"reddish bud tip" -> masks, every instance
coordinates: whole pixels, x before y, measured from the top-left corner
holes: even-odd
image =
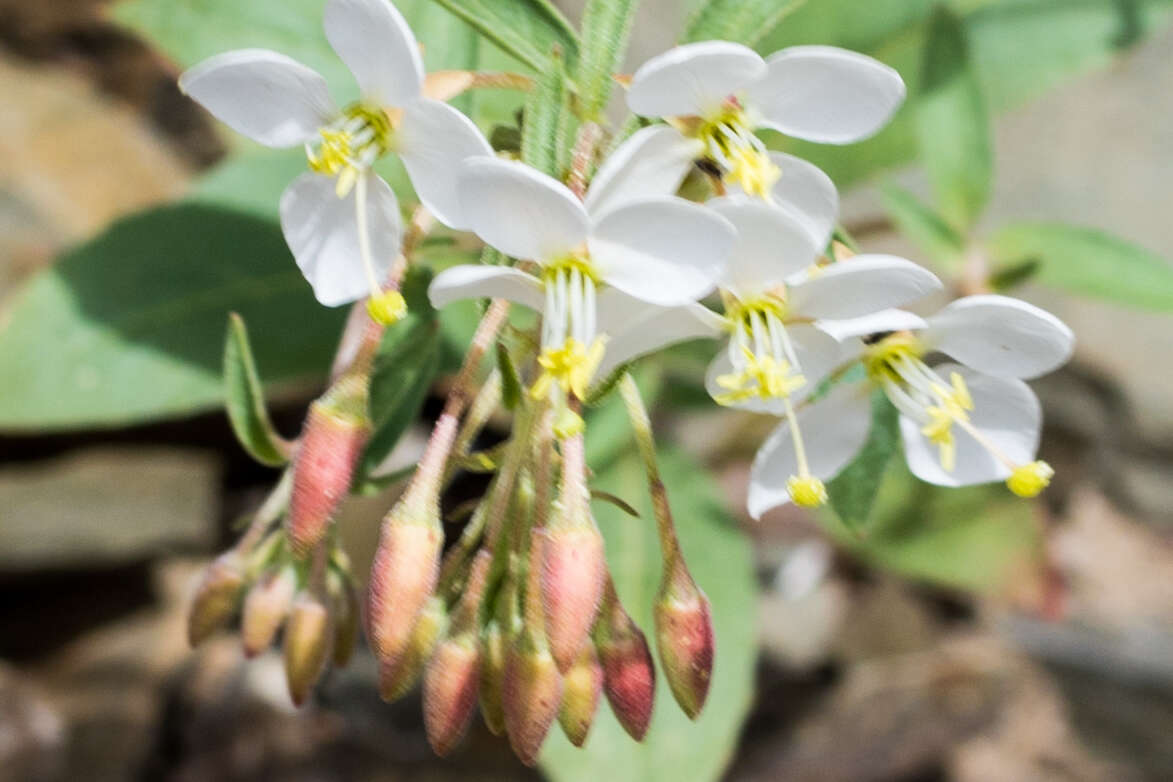
[[[345,413],[334,412],[326,403],[320,401],[311,405],[293,468],[293,486],[286,531],[294,553],[304,557],[321,541],[335,513],[349,491],[355,467],[368,438],[370,429],[364,418]]]
[[[442,599],[433,596],[425,605],[415,625],[406,652],[394,660],[381,660],[379,675],[379,692],[382,699],[388,702],[395,701],[407,694],[418,680],[439,639],[446,633],[448,626],[448,616]]]
[[[480,662],[475,640],[471,634],[463,634],[459,637],[447,639],[438,646],[427,667],[423,684],[423,710],[426,733],[430,744],[437,755],[446,756],[454,749],[466,731],[476,708]]]
[[[327,606],[311,593],[303,591],[295,600],[285,629],[284,646],[284,662],[288,688],[294,704],[300,706],[323,673],[330,654],[333,635],[332,618]]]
[[[265,574],[247,593],[242,612],[241,628],[242,642],[246,656],[252,657],[269,647],[289,612],[297,589],[296,571],[291,567],[286,567]]]
[[[681,560],[677,558],[667,574],[654,610],[658,650],[671,691],[683,711],[693,720],[698,716],[706,699],[711,680],[715,649],[715,643],[709,601],[693,580]]]
[[[612,598],[596,631],[597,649],[604,673],[604,691],[618,720],[631,737],[641,742],[647,731],[653,711],[655,692],[655,670],[646,637],[626,613],[616,599]]]
[[[380,659],[392,663],[406,651],[421,610],[434,590],[439,572],[439,556],[442,545],[442,534],[437,523],[422,523],[413,519],[397,518],[402,502],[385,520],[378,548],[372,566],[368,598],[368,628],[372,649]]]
[[[506,662],[503,693],[503,710],[509,741],[514,751],[522,762],[530,766],[535,765],[540,748],[559,709],[562,691],[562,679],[556,664],[543,639],[533,637],[529,631],[523,631],[510,647]]]
[[[188,616],[188,643],[194,647],[226,625],[237,610],[245,584],[245,577],[238,555],[233,551],[229,551],[212,562],[205,571],[193,597]]]
[[[504,735],[505,725],[503,707],[503,696],[505,669],[508,644],[503,628],[497,620],[491,620],[482,631],[480,642],[481,654],[481,672],[479,686],[479,701],[481,714],[489,730],[496,736]]]
[[[562,701],[558,717],[562,728],[571,743],[578,747],[583,746],[591,727],[597,708],[603,681],[603,671],[595,651],[590,644],[583,646],[578,657],[565,676]]]
[[[544,531],[541,547],[541,589],[546,632],[552,654],[560,671],[566,672],[574,663],[587,639],[596,617],[606,578],[606,568],[603,537],[593,523],[566,528],[553,527]]]

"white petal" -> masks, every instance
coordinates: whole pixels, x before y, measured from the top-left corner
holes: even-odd
[[[792,312],[803,317],[818,319],[846,319],[859,317],[908,303],[940,289],[942,285],[934,274],[910,261],[889,255],[861,255],[823,268],[790,287],[789,305]]]
[[[888,332],[923,329],[928,325],[923,318],[910,312],[894,309],[888,309],[868,315],[847,320],[821,321],[817,326],[823,331],[838,340],[845,341],[853,338]]]
[[[602,378],[622,364],[670,345],[693,339],[719,337],[723,331],[723,319],[700,304],[695,303],[678,307],[656,307],[612,288],[604,290],[599,299],[599,330],[610,336],[604,357],[596,376]],[[614,301],[620,297],[627,301],[621,304]]]
[[[405,105],[419,95],[425,72],[421,54],[413,33],[404,18],[389,0],[328,0],[324,13],[324,28],[330,44],[353,74],[365,99],[386,107]]]
[[[1052,314],[1020,300],[998,295],[969,296],[953,302],[928,320],[928,327],[921,335],[926,345],[947,354],[958,361],[986,373],[1010,377],[1033,378],[1053,370],[1067,361],[1074,350],[1074,335],[1066,325]]]
[[[806,380],[806,384],[791,394],[792,403],[797,404],[816,390],[824,379],[842,363],[842,347],[837,341],[813,326],[801,325],[787,326],[786,331],[797,358],[802,375]],[[728,391],[717,382],[718,377],[734,372],[727,345],[723,347],[711,363],[706,373],[706,389],[713,398]],[[782,415],[786,411],[782,400],[749,399],[729,406],[754,412]]]
[[[585,198],[586,210],[595,218],[626,202],[652,197],[675,195],[693,163],[703,152],[703,144],[699,140],[686,138],[676,129],[667,125],[655,125],[636,132],[606,159],[595,174]]]
[[[540,281],[532,275],[510,267],[467,264],[448,268],[436,275],[429,287],[429,298],[433,306],[439,309],[454,301],[475,298],[501,298],[521,304],[533,310],[540,312],[544,305],[544,297]]]
[[[770,152],[770,158],[781,171],[781,176],[772,191],[773,200],[801,216],[812,236],[816,247],[821,250],[828,245],[838,216],[839,200],[837,189],[829,176],[816,166],[800,158],[780,152]]]
[[[494,151],[475,124],[461,112],[447,104],[429,99],[420,99],[407,106],[397,137],[398,152],[404,163],[416,192],[424,206],[442,223],[453,229],[466,230],[468,226],[461,213],[458,180],[466,160],[477,157],[491,157]]]
[[[798,423],[805,447],[810,471],[813,476],[825,480],[833,478],[857,455],[867,439],[871,421],[871,409],[868,386],[860,383],[841,383],[821,399],[798,413]],[[747,503],[750,515],[756,519],[769,510],[792,501],[787,486],[788,479],[799,472],[789,421],[784,420],[770,435],[760,448],[753,462]]]
[[[648,117],[707,115],[717,111],[728,97],[766,76],[767,67],[760,55],[743,45],[722,41],[708,41],[675,47],[645,62],[634,74],[627,96],[628,107],[636,114]]]
[[[574,251],[586,241],[589,230],[589,219],[580,201],[562,184],[522,163],[491,158],[474,158],[466,161],[459,177],[459,191],[462,220],[484,241],[510,257],[541,262]]]
[[[974,403],[974,409],[970,414],[971,423],[1007,458],[1016,464],[1023,464],[1034,460],[1038,445],[1041,426],[1041,407],[1033,391],[1023,381],[1013,378],[992,377],[956,364],[947,364],[934,368],[941,377],[948,380],[952,372],[958,372],[965,379]],[[1012,471],[971,436],[955,424],[953,430],[956,447],[956,466],[951,472],[945,471],[940,464],[938,447],[920,433],[921,425],[901,415],[900,424],[906,459],[911,470],[921,480],[943,486],[962,486],[1004,480]]]
[[[180,89],[202,105],[220,121],[261,144],[271,147],[289,147],[301,144],[317,134],[319,128],[329,122],[336,112],[323,77],[315,71],[282,54],[262,49],[244,49],[213,56],[183,73],[179,80]]]
[[[307,172],[295,179],[283,193],[280,203],[280,215],[283,232],[299,268],[311,285],[318,301],[327,306],[336,306],[360,299],[370,294],[370,285],[360,257],[355,198],[358,188],[354,187],[344,199],[336,195],[334,178]],[[399,252],[402,233],[401,217],[395,195],[387,183],[375,175],[367,172],[367,220],[373,266],[377,280],[384,280]]]
[[[905,86],[899,74],[893,69],[865,55],[829,46],[799,46],[781,50],[767,59],[769,74],[750,89],[747,102],[764,116],[764,124],[788,135],[821,143],[846,144],[862,140],[878,132],[889,120],[904,100]]]
[[[695,301],[712,291],[724,270],[724,264],[735,238],[735,231],[728,221],[702,206],[673,197],[636,201],[604,214],[595,226],[589,241],[591,259],[605,283],[645,301],[662,306],[673,306]]]
[[[737,240],[730,254],[723,286],[742,296],[754,296],[776,287],[792,274],[805,269],[815,261],[818,250],[810,233],[797,215],[783,208],[743,196],[728,196],[709,201],[708,206],[731,222],[737,230]]]

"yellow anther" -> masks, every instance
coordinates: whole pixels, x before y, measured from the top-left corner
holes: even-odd
[[[768,155],[753,147],[736,147],[729,151],[730,168],[727,177],[749,195],[769,200],[771,191],[781,176],[781,169],[771,161]]]
[[[367,302],[367,311],[372,320],[385,326],[392,325],[402,319],[407,313],[407,302],[398,290],[387,290],[370,297]]]
[[[547,396],[553,384],[557,383],[564,393],[571,393],[579,399],[585,398],[591,380],[604,355],[605,345],[603,338],[597,338],[588,349],[581,341],[569,336],[561,347],[546,347],[537,360],[543,371],[532,387],[530,393],[533,398],[538,399]]]
[[[953,390],[951,397],[952,401],[960,408],[967,411],[972,411],[974,408],[972,397],[962,376],[957,372],[952,372],[950,376],[950,380]]]
[[[553,432],[558,439],[565,440],[580,434],[585,429],[585,422],[582,416],[570,409],[569,407],[563,406],[556,418],[553,425]]]
[[[792,475],[787,481],[787,488],[795,504],[802,507],[812,508],[821,506],[827,502],[828,496],[824,483],[819,479],[810,475],[803,477]]]
[[[886,379],[898,383],[903,381],[895,366],[904,359],[919,359],[923,350],[915,336],[907,332],[900,332],[886,337],[868,347],[864,355],[863,361],[868,374],[871,379],[878,382]]]
[[[344,197],[350,192],[361,169],[369,165],[390,147],[393,130],[391,120],[382,108],[359,103],[347,108],[336,122],[319,130],[320,139],[316,145],[306,145],[306,154],[310,169],[321,174],[338,178],[335,191],[339,197]]]
[[[726,393],[717,394],[714,398],[717,403],[726,406],[735,404],[751,398],[772,399],[785,398],[806,384],[806,379],[802,374],[793,374],[791,365],[786,360],[779,360],[769,355],[759,356],[746,347],[742,349],[747,363],[742,370],[716,377],[716,383],[722,388],[727,389]]]
[[[1035,461],[1015,468],[1006,482],[1007,486],[1015,495],[1025,498],[1032,498],[1037,496],[1049,485],[1055,471],[1045,461]]]
[[[954,412],[947,407],[930,407],[925,410],[930,418],[930,422],[921,428],[921,433],[933,443],[937,445],[939,450],[939,456],[943,469],[950,473],[955,467],[956,459],[956,446],[952,430],[952,426],[955,419]]]

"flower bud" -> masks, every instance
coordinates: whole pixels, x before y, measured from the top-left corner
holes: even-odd
[[[438,646],[427,667],[423,685],[423,710],[426,733],[430,744],[437,755],[446,756],[458,743],[467,729],[476,707],[479,676],[480,659],[474,635],[463,633],[456,637],[447,639]]]
[[[223,554],[211,563],[205,571],[195,592],[188,615],[188,637],[189,643],[193,648],[228,623],[237,609],[245,584],[245,575],[238,555],[234,550]]]
[[[715,646],[709,601],[693,580],[681,557],[677,554],[668,564],[654,612],[658,648],[661,662],[673,695],[684,712],[693,720],[698,716],[706,699],[712,675]]]
[[[640,742],[646,733],[653,711],[655,691],[655,670],[646,637],[622,607],[612,587],[608,584],[606,602],[595,630],[596,645],[604,676],[604,691],[619,722],[633,739]]]
[[[439,571],[439,557],[442,546],[442,533],[437,516],[414,511],[411,497],[405,496],[384,521],[379,544],[372,567],[368,599],[369,636],[373,652],[383,661],[394,663],[408,648],[414,627],[422,609],[435,588]]]
[[[603,671],[594,647],[589,644],[585,644],[575,662],[567,672],[564,679],[563,695],[558,718],[564,732],[573,745],[580,747],[584,744],[594,719],[603,682]]]
[[[379,682],[379,695],[385,702],[392,702],[406,695],[417,682],[439,639],[446,633],[448,626],[448,616],[443,600],[433,596],[425,605],[415,625],[406,652],[397,659],[380,661]]]
[[[603,538],[584,503],[571,502],[578,510],[558,511],[543,535],[541,550],[541,586],[546,632],[552,654],[560,671],[565,672],[573,665],[593,626],[601,598],[606,574],[606,568]]]
[[[292,548],[298,556],[306,556],[322,539],[336,511],[349,492],[355,467],[370,434],[371,428],[367,408],[369,379],[361,375],[341,378],[330,391],[310,407],[293,468],[293,486],[287,525],[287,531]]]
[[[246,657],[253,657],[269,647],[289,612],[297,589],[297,577],[293,566],[288,566],[266,574],[247,592],[242,612],[241,628],[242,642]]]
[[[480,644],[481,669],[479,684],[479,701],[481,714],[489,730],[495,735],[500,736],[505,732],[505,726],[503,706],[503,694],[506,659],[509,642],[502,625],[498,620],[494,619],[489,621],[481,633]]]
[[[535,765],[540,748],[559,709],[562,691],[562,677],[544,638],[526,628],[518,635],[507,654],[503,692],[503,709],[509,741],[514,751],[522,762],[530,766]]]
[[[340,575],[332,574],[331,583],[337,583],[331,593],[335,612],[335,633],[333,649],[333,664],[340,668],[345,667],[353,655],[357,642],[361,617],[359,601],[354,585],[348,580],[344,581]]]
[[[309,591],[302,591],[295,599],[285,630],[284,645],[284,662],[288,688],[294,704],[300,706],[323,673],[330,654],[334,631],[331,614],[324,602]]]

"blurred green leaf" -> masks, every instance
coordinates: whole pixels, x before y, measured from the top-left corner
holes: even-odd
[[[711,601],[716,640],[715,670],[707,704],[695,723],[688,719],[673,700],[662,672],[658,671],[655,710],[645,741],[636,744],[623,730],[606,705],[601,705],[584,748],[574,749],[555,725],[541,755],[541,767],[555,782],[682,782],[702,782],[718,779],[730,759],[751,701],[756,654],[753,563],[750,546],[722,506],[717,488],[703,467],[675,449],[661,449],[661,468],[678,524],[681,543],[693,575]],[[661,576],[661,557],[641,460],[628,439],[623,457],[598,472],[591,486],[633,501],[642,518],[634,519],[618,508],[597,502],[593,507],[607,544],[608,561],[622,603],[653,641],[652,608]]]
[[[966,235],[983,212],[989,200],[993,173],[993,157],[990,122],[985,102],[972,67],[966,35],[960,17],[943,5],[938,5],[930,16],[922,66],[921,91],[916,110],[920,157],[935,192],[940,212],[953,227]]]
[[[514,410],[521,401],[524,392],[521,381],[514,363],[504,342],[498,341],[496,345],[496,355],[498,367],[501,377],[502,395],[502,402],[506,409]]]
[[[782,20],[802,6],[807,0],[707,0],[695,12],[687,23],[682,42],[692,42],[712,40],[727,40],[754,46],[778,26]]]
[[[266,407],[261,382],[254,360],[244,320],[236,313],[230,313],[223,360],[225,392],[229,420],[239,442],[254,459],[263,464],[276,467],[289,462],[290,445],[275,430]]]
[[[615,83],[613,77],[622,64],[639,0],[590,0],[583,13],[582,53],[577,74],[581,112],[588,119],[597,120],[606,107]]]
[[[1054,223],[1019,223],[997,232],[988,244],[995,259],[1008,263],[1020,262],[1024,259],[1037,259],[1042,262],[1035,279],[1044,284],[1123,305],[1163,311],[1173,311],[1173,265],[1165,258],[1099,230]]]
[[[882,391],[874,390],[872,396],[872,423],[868,439],[857,457],[834,479],[827,484],[831,506],[845,526],[854,531],[862,530],[866,525],[872,513],[876,498],[891,459],[900,450],[900,438],[897,412]]]
[[[971,591],[994,592],[1004,589],[1028,570],[1037,557],[1040,544],[1040,529],[1032,503],[1013,496],[1002,484],[957,488],[936,487],[916,480],[901,461],[894,463],[879,492],[871,523],[862,537],[834,528],[830,529],[842,544],[872,564],[917,579]]]
[[[565,58],[570,61],[576,60],[579,43],[576,32],[559,10],[548,0],[433,0],[465,21],[498,47],[538,72],[543,70],[554,47],[560,48]]]
[[[1042,267],[1042,261],[1037,258],[1028,258],[1023,260],[1002,265],[991,273],[989,281],[990,287],[996,292],[1006,292],[1033,279]]]
[[[526,101],[521,140],[521,160],[542,172],[559,179],[562,175],[564,156],[569,145],[568,138],[571,115],[564,60],[555,52],[547,60],[547,64],[537,76],[534,90]]]
[[[586,409],[584,414],[587,425],[585,436],[587,461],[596,470],[603,469],[632,448],[632,438],[626,405],[617,393],[604,398],[600,397],[595,406]],[[663,390],[662,375],[653,361],[645,361],[635,366],[632,373],[642,391],[646,404],[651,408],[655,406]]]
[[[269,390],[292,383],[316,382],[327,371],[346,310],[325,308],[315,302],[278,229],[270,222],[205,205],[182,205],[160,208],[117,222],[101,236],[67,253],[54,267],[34,277],[13,303],[8,321],[0,333],[0,376],[10,379],[0,386],[0,428],[24,430],[111,426],[194,412],[222,406],[222,327],[230,312],[238,312],[250,325],[260,372]]]
[[[220,206],[275,221],[279,215],[279,200],[285,188],[298,176],[308,170],[303,150],[275,150],[258,148],[240,152],[229,156],[213,167],[198,180],[188,196],[188,201]]]
[[[887,183],[881,187],[881,198],[884,206],[899,230],[932,258],[948,267],[959,265],[964,249],[963,239],[935,213],[909,192],[891,183]]]

